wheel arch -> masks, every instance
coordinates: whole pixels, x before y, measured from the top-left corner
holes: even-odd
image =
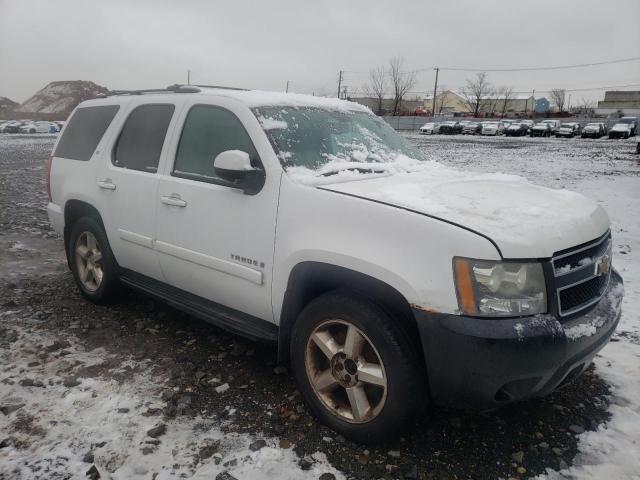
[[[65,250],[67,254],[67,260],[69,257],[69,237],[74,223],[79,219],[83,217],[90,217],[95,219],[100,224],[101,228],[105,229],[100,213],[94,206],[87,202],[76,199],[70,199],[65,202],[64,211],[64,229],[63,233]]]
[[[278,347],[278,360],[283,363],[289,359],[289,349],[292,330],[299,313],[313,299],[324,293],[335,290],[344,290],[365,297],[390,314],[393,318],[398,320],[420,354],[424,357],[416,322],[409,302],[402,293],[390,285],[372,276],[348,268],[315,261],[305,261],[294,266],[289,275],[280,317]]]

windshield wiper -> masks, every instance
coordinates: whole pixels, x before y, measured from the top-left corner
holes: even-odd
[[[336,168],[336,169],[321,173],[320,176],[330,176],[335,175],[343,171],[355,171],[363,174],[378,173],[385,173],[387,170],[377,170],[372,168],[356,167],[345,167],[341,168]]]

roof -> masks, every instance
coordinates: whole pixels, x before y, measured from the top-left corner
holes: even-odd
[[[186,95],[209,95],[236,99],[250,108],[269,106],[315,107],[338,111],[354,111],[371,112],[367,107],[354,102],[333,98],[321,97],[303,94],[254,90],[245,90],[232,88],[201,86],[185,86],[176,85],[163,89],[157,89],[113,92],[109,98],[119,95]]]

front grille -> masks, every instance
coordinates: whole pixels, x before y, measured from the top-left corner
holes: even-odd
[[[598,302],[606,290],[610,278],[611,252],[611,237],[609,232],[600,238],[586,244],[556,253],[552,260],[557,291],[558,311],[561,317],[572,315],[588,308]]]
[[[559,292],[559,300],[563,311],[571,311],[590,302],[594,299],[601,298],[608,283],[608,276],[602,275],[593,278],[582,283],[565,289]]]

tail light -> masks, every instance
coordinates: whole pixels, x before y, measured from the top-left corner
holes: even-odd
[[[47,168],[46,179],[46,186],[47,190],[48,200],[50,202],[52,201],[51,188],[51,170],[53,158],[53,156],[50,156],[47,161],[46,170]]]

